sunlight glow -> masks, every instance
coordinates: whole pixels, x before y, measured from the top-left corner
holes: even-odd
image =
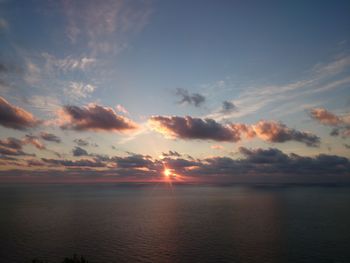
[[[167,177],[170,177],[172,173],[170,169],[165,168],[163,173],[165,173],[163,174]]]

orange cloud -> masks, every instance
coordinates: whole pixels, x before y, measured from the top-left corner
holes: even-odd
[[[327,110],[323,108],[315,108],[310,111],[310,113],[312,118],[318,121],[323,124],[333,126],[339,125],[339,124],[343,123],[343,120],[341,118]]]

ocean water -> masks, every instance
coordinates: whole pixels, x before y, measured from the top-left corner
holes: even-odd
[[[84,255],[91,263],[129,262],[240,262],[244,263],[255,262],[259,263],[272,262],[350,262],[350,187],[322,186],[276,186],[256,185],[216,186],[120,185],[107,184],[105,185],[0,185],[0,262],[30,262],[34,258],[39,258],[53,262],[59,262],[65,257],[75,254]]]

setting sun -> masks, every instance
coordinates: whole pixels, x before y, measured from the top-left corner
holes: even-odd
[[[171,173],[171,170],[169,169],[165,169],[164,172],[163,172],[166,177],[170,177]]]

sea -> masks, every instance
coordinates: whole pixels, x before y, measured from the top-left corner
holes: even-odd
[[[303,262],[325,263],[350,262],[350,185],[250,184],[220,185],[124,184],[0,184],[0,262],[13,263],[30,263],[34,259],[59,263],[66,257],[81,255],[91,263],[176,262],[233,262],[249,263],[288,262],[292,263]]]

